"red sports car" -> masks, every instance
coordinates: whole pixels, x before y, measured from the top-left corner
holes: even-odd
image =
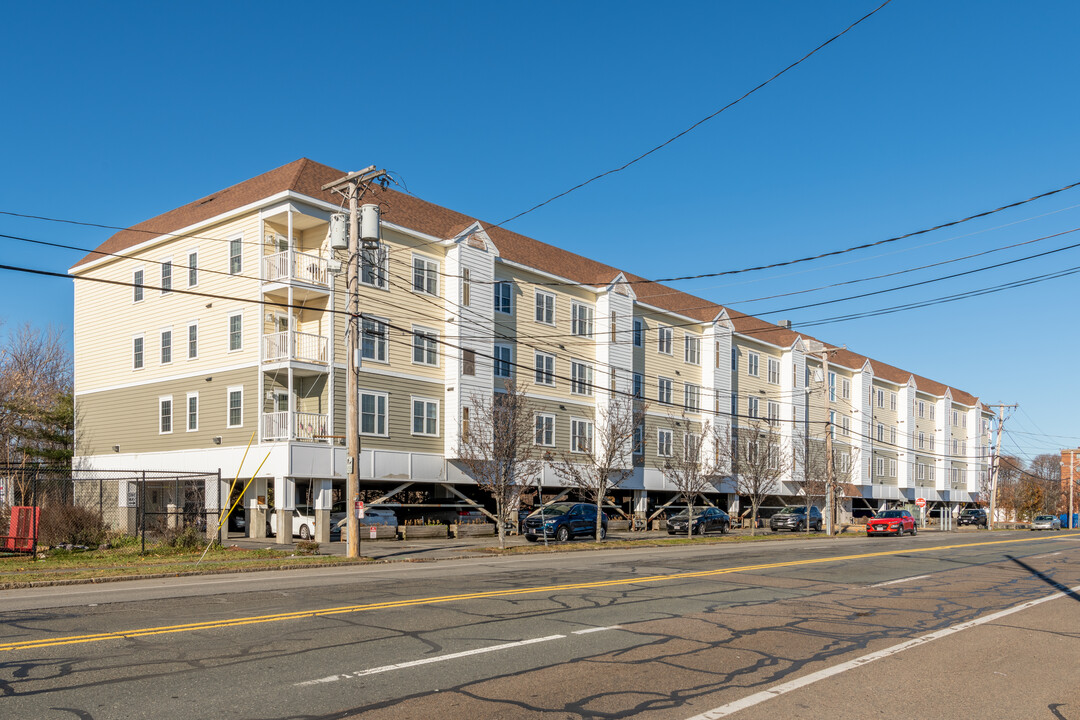
[[[907,510],[885,510],[879,512],[867,522],[866,529],[867,535],[892,535],[901,536],[905,533],[917,535],[917,528],[913,516]]]

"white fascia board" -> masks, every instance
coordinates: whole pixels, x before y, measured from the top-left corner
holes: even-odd
[[[636,300],[635,304],[641,307],[658,313],[662,313],[681,320],[685,320],[689,324],[693,324],[709,326],[712,322],[689,317],[673,311]]]
[[[441,245],[445,246],[453,243],[452,239],[441,238],[434,236],[393,223],[380,220],[380,224],[384,227],[395,231],[424,241],[428,243]]]
[[[275,202],[291,196],[299,197],[307,197],[287,191],[283,191],[274,195],[220,214],[194,224],[180,228],[174,231],[153,237],[141,243],[123,249],[123,255],[140,252],[160,243],[176,239],[180,236],[189,235],[201,229],[209,226],[258,209],[269,203]],[[76,275],[83,273],[105,262],[117,259],[114,255],[110,255],[69,270],[69,274]]]
[[[594,292],[598,292],[598,286],[582,284],[564,277],[527,265],[506,259],[500,256],[495,261],[511,267],[520,269],[539,276],[570,286],[585,289]]]
[[[736,331],[733,331],[733,336],[738,337],[750,342],[782,351],[789,349],[784,346],[782,346],[767,342],[763,340],[740,333]]]

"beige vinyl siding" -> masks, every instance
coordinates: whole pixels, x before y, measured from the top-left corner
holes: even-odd
[[[76,455],[109,455],[114,445],[119,445],[121,454],[213,447],[212,437],[222,436],[221,446],[245,445],[258,426],[260,404],[258,370],[254,368],[215,373],[209,381],[201,376],[78,395],[76,403],[80,425]],[[227,388],[243,386],[243,427],[227,428]],[[173,402],[172,433],[159,435],[159,397],[170,395]],[[199,392],[199,429],[192,432],[186,431],[186,397],[189,392]]]
[[[257,249],[258,221],[256,213],[198,231],[198,238],[179,238],[133,253],[134,259],[114,259],[77,274],[81,276],[131,283],[134,268],[143,267],[146,287],[143,301],[134,304],[132,287],[78,279],[74,283],[74,361],[77,369],[75,391],[80,392],[258,361],[259,307],[256,301],[259,297]],[[241,232],[245,241],[243,276],[217,275],[210,270],[228,271],[229,238]],[[243,351],[228,353],[228,315],[241,310],[244,315]],[[187,290],[187,255],[197,250],[199,267],[197,292],[212,295],[226,295],[240,300],[187,295],[180,291]],[[163,295],[154,288],[160,283],[160,266],[155,262],[167,257],[173,258],[173,292]],[[173,333],[173,360],[169,365],[160,364],[160,330],[170,327]],[[199,358],[189,361],[186,349],[187,324],[197,321],[199,329]],[[145,364],[141,370],[132,369],[132,336],[145,336]]]
[[[387,394],[387,436],[362,435],[361,447],[441,454],[444,448],[446,397],[444,384],[370,373],[360,372],[359,389]],[[412,435],[412,397],[422,398],[439,402],[439,432],[437,437]]]

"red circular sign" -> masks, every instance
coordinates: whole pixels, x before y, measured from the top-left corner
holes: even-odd
[[[926,505],[926,499],[921,497],[916,499],[915,504],[920,508],[924,508]]]

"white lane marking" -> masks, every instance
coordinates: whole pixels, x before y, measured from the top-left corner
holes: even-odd
[[[1061,554],[1061,552],[1056,552],[1040,555],[1034,556],[1030,559],[1039,559],[1052,557]]]
[[[966,622],[958,624],[840,664],[812,673],[789,682],[778,685],[692,717],[688,720],[714,720],[754,706],[765,701],[872,662],[985,623],[991,622],[1014,613],[1031,608],[1048,601],[1057,599],[1080,592],[1080,585],[1071,588],[1066,592],[1060,592],[1034,600]]]
[[[607,626],[605,627],[595,627],[578,630],[572,632],[572,634],[579,635],[609,630],[621,629],[620,626]]]
[[[920,575],[883,582],[868,586],[868,588],[876,588],[894,584],[902,583],[926,578],[931,576],[929,575]]]
[[[340,674],[294,684],[294,686],[308,686],[322,684],[351,679],[429,664],[519,647],[566,638],[568,636],[560,634],[518,641],[492,646],[400,663],[373,668],[352,673]]]

